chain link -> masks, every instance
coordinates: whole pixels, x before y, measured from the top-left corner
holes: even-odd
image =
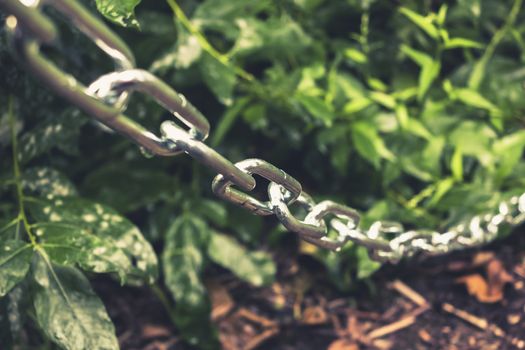
[[[444,233],[428,230],[404,230],[402,223],[386,221],[375,221],[367,230],[359,227],[360,215],[352,208],[330,201],[316,202],[304,191],[297,180],[280,169],[263,160],[249,159],[234,164],[205,144],[210,129],[208,120],[180,94],[150,72],[135,68],[135,60],[131,51],[125,43],[99,19],[74,0],[0,0],[0,8],[10,15],[5,22],[11,33],[16,54],[20,56],[30,71],[60,95],[107,127],[125,136],[150,153],[163,156],[173,156],[184,152],[218,173],[212,184],[212,191],[220,197],[245,208],[257,215],[275,215],[285,228],[298,234],[301,239],[321,247],[338,251],[349,241],[367,248],[375,260],[392,262],[421,253],[431,255],[444,254],[450,251],[484,244],[494,239],[504,226],[510,228],[525,222],[525,193],[520,196],[514,196],[499,205],[496,213],[477,215],[450,228]],[[86,35],[115,62],[115,71],[101,76],[87,87],[56,66],[40,53],[40,46],[52,44],[58,37],[57,27],[40,11],[43,6],[52,6],[70,20],[74,26]],[[148,95],[165,108],[180,122],[186,126],[187,130],[170,120],[162,122],[160,129],[161,137],[157,136],[124,114],[128,100],[134,90]],[[257,186],[253,173],[268,179],[268,201],[261,201],[233,187],[237,186],[245,191],[251,191]],[[291,205],[296,205],[304,211],[303,219],[298,219],[290,210]],[[325,219],[330,216],[328,227]]]

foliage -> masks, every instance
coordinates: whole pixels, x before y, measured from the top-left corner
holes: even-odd
[[[523,87],[525,53],[523,0],[490,1],[484,0],[439,2],[359,0],[258,0],[150,1],[98,0],[86,3],[123,28],[114,27],[131,46],[141,67],[147,67],[181,92],[208,117],[213,127],[209,143],[233,161],[260,156],[293,175],[319,200],[326,196],[364,211],[363,228],[376,219],[394,219],[414,227],[442,228],[473,214],[493,208],[499,200],[525,188],[523,152],[525,147]],[[188,343],[207,350],[219,345],[209,318],[209,303],[203,277],[213,264],[229,270],[239,278],[257,287],[273,283],[276,267],[270,253],[297,251],[321,261],[339,289],[346,290],[375,272],[380,265],[369,259],[366,249],[350,244],[339,253],[326,252],[301,243],[295,251],[282,227],[214,199],[209,188],[213,174],[182,156],[168,159],[147,158],[123,137],[104,131],[25,72],[13,59],[4,29],[0,39],[0,70],[4,84],[0,88],[0,312],[19,316],[0,319],[0,344],[22,343],[25,349],[50,342],[63,349],[118,349],[113,324],[89,281],[103,273],[125,285],[151,285],[161,295],[167,289],[176,304],[167,310]],[[108,68],[107,60],[86,38],[64,27],[62,47],[51,56],[81,81],[90,82]],[[152,102],[134,94],[127,113],[155,131],[168,114]],[[26,329],[41,328],[40,335],[27,338]]]

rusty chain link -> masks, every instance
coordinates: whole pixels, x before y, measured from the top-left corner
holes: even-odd
[[[337,251],[349,241],[367,248],[375,260],[392,262],[421,253],[432,255],[443,254],[453,250],[484,244],[494,239],[502,226],[515,226],[525,222],[525,193],[501,203],[496,212],[478,215],[450,228],[443,233],[430,230],[405,230],[399,222],[377,221],[366,229],[359,228],[360,216],[357,211],[344,205],[329,201],[317,203],[303,191],[300,183],[282,170],[261,159],[248,159],[234,164],[205,144],[210,129],[208,120],[180,94],[154,75],[144,70],[135,68],[135,59],[127,45],[99,19],[94,16],[75,0],[0,0],[0,8],[8,14],[6,25],[12,34],[14,50],[23,60],[30,71],[60,95],[104,125],[128,138],[152,155],[170,156],[185,153],[218,173],[212,184],[212,191],[223,199],[244,207],[256,215],[275,215],[285,228],[298,234],[300,238],[317,246]],[[40,10],[46,6],[51,6],[70,20],[74,26],[86,35],[103,51],[112,58],[115,64],[115,72],[103,75],[86,87],[79,81],[50,62],[40,51],[40,46],[52,44],[58,36],[56,26]],[[124,114],[132,91],[138,91],[148,95],[170,112],[186,129],[171,120],[163,122],[160,127],[161,137],[157,136]],[[248,192],[256,188],[255,173],[269,180],[268,193],[269,199],[265,203],[232,186]],[[296,204],[304,211],[303,219],[299,219],[293,215],[289,207]],[[325,221],[326,216],[330,217],[329,226]],[[328,236],[335,233],[335,237]]]

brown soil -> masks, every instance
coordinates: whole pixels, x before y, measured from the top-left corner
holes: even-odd
[[[226,271],[216,268],[208,274],[207,285],[213,297],[213,315],[224,349],[231,350],[329,349],[334,350],[397,349],[525,349],[525,232],[523,228],[506,239],[477,250],[463,251],[440,257],[423,259],[418,258],[395,265],[385,265],[367,282],[359,282],[353,292],[341,293],[325,279],[322,266],[303,254],[276,256],[279,268],[277,281],[271,287],[253,288],[235,278]],[[190,349],[180,339],[161,302],[149,288],[123,288],[108,279],[95,281],[95,287],[103,299],[116,326],[122,350],[141,349],[151,350]],[[467,285],[457,280],[466,277],[472,294],[467,291]]]

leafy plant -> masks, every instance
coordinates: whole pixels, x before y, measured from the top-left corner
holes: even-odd
[[[230,159],[262,157],[296,177],[316,199],[332,198],[362,210],[364,227],[379,219],[395,219],[413,227],[443,228],[479,212],[492,209],[501,199],[525,189],[523,151],[525,147],[523,87],[525,52],[522,0],[436,2],[404,1],[402,6],[390,1],[324,0],[249,1],[237,0],[174,1],[100,0],[86,3],[123,28],[116,29],[131,46],[139,62],[180,91],[210,119],[212,130],[209,143]],[[84,115],[55,96],[17,65],[3,29],[0,38],[0,71],[5,85],[0,86],[0,335],[1,345],[21,344],[26,349],[51,342],[62,349],[118,349],[113,323],[89,281],[105,274],[124,285],[150,286],[166,306],[166,310],[187,342],[207,350],[219,347],[209,316],[210,307],[203,279],[210,264],[219,265],[253,286],[271,285],[277,269],[269,252],[295,251],[310,255],[324,264],[331,282],[346,291],[379,268],[364,248],[349,244],[339,253],[326,252],[304,243],[290,244],[282,227],[215,200],[209,189],[212,174],[184,157],[147,159],[127,139],[102,131]],[[81,81],[93,81],[108,65],[86,38],[64,29],[64,43],[54,57]],[[127,113],[155,131],[168,114],[148,99],[133,95]],[[41,332],[29,338],[28,331],[36,329]]]

